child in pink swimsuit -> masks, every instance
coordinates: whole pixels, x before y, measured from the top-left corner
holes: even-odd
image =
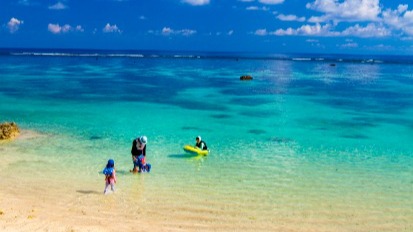
[[[116,173],[114,165],[114,161],[113,159],[109,159],[105,169],[104,168],[103,173],[105,176],[105,185],[104,194],[106,194],[109,185],[110,185],[113,192],[115,191],[115,187],[114,186],[116,182]]]

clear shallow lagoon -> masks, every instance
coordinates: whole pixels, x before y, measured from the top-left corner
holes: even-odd
[[[266,56],[231,54],[202,54],[147,52],[143,53],[90,51],[3,51],[0,57],[0,121],[16,121],[22,129],[34,135],[27,139],[21,139],[0,145],[0,178],[8,184],[0,192],[3,196],[14,195],[30,202],[43,195],[42,204],[57,207],[56,215],[91,215],[99,219],[109,215],[126,226],[138,220],[162,230],[225,230],[356,231],[413,231],[413,58],[401,57],[319,56],[314,55]],[[141,133],[148,136],[147,160],[154,166],[150,174],[132,175],[130,149],[132,140]],[[118,172],[117,193],[103,197],[104,180],[101,172],[108,158],[114,158]],[[196,135],[201,135],[212,151],[206,158],[186,155],[181,148],[186,144],[194,144]],[[103,204],[115,208],[103,215],[92,211]],[[245,82],[239,81],[239,75],[250,74],[255,80]]]

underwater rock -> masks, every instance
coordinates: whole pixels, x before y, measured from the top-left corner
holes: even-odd
[[[97,140],[104,139],[102,137],[98,136],[94,136],[96,135],[92,136],[88,139],[91,140]]]
[[[251,80],[254,78],[252,76],[248,75],[244,75],[240,77],[240,80]]]
[[[19,135],[20,131],[16,123],[12,122],[7,122],[3,123],[0,123],[0,140],[13,139]]]
[[[257,129],[252,129],[248,131],[248,133],[252,134],[261,135],[259,134],[264,134],[267,132],[265,130]]]
[[[274,137],[270,139],[270,141],[278,143],[290,143],[294,142],[294,140],[289,138],[279,137]]]

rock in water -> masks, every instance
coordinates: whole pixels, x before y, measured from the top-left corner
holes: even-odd
[[[248,75],[244,75],[240,77],[240,80],[251,80],[254,78],[252,76]]]
[[[0,140],[2,140],[13,139],[19,135],[20,131],[16,123],[12,122],[6,122],[4,123],[0,123]]]

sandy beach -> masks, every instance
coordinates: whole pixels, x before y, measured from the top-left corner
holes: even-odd
[[[241,190],[239,196],[221,196],[214,194],[214,190],[208,191],[189,188],[177,188],[172,184],[160,187],[154,184],[155,180],[151,173],[133,175],[120,170],[116,193],[103,194],[103,175],[95,172],[94,177],[90,178],[90,173],[81,170],[70,175],[62,175],[64,167],[52,162],[34,157],[28,158],[15,147],[2,144],[1,149],[3,155],[1,178],[3,183],[0,193],[0,228],[4,231],[165,231],[317,231],[408,231],[412,228],[406,227],[411,221],[411,214],[397,215],[397,211],[380,212],[381,206],[376,206],[366,197],[364,202],[354,202],[350,205],[344,206],[345,202],[336,205],[341,207],[334,209],[328,197],[324,201],[316,196],[306,195],[306,200],[300,200],[300,196],[295,197],[285,196],[281,199],[266,199],[262,197],[244,197],[252,192]],[[53,139],[53,135],[47,135],[24,130],[18,139],[7,143],[35,143]],[[278,202],[278,208],[272,203],[265,204],[261,201]],[[41,171],[35,171],[36,168],[44,167]],[[403,201],[396,204],[403,207]],[[311,202],[318,205],[306,205]]]

